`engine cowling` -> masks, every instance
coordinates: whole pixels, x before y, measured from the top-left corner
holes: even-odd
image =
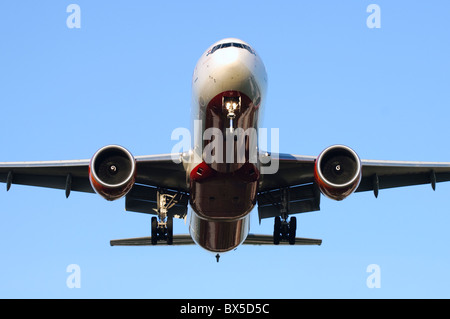
[[[348,147],[343,145],[334,145],[325,149],[317,158],[315,162],[314,176],[319,188],[323,194],[332,199],[337,200],[343,200],[355,191],[361,181],[362,171],[361,161],[355,151]]]
[[[98,150],[91,159],[89,167],[89,177],[91,185],[98,194],[110,201],[118,199],[126,195],[134,185],[136,173],[136,161],[132,154],[126,149],[121,146],[115,145],[108,145]]]

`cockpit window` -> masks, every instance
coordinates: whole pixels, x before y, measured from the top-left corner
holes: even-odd
[[[226,43],[218,44],[208,51],[207,56],[214,53],[216,51],[223,48],[234,47],[241,48],[246,50],[252,54],[256,55],[254,50],[249,46],[245,44],[240,43],[230,42],[231,43]]]

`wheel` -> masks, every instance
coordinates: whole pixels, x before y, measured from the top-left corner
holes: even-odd
[[[157,219],[156,217],[152,217],[151,222],[151,241],[152,245],[156,245],[157,244],[158,236],[158,224]]]
[[[291,245],[295,244],[296,230],[297,225],[296,221],[296,217],[291,217],[289,223],[289,244]]]
[[[167,219],[167,243],[168,245],[172,245],[173,241],[173,218],[169,217]]]
[[[273,239],[274,245],[278,245],[280,241],[281,224],[281,220],[279,216],[276,216],[274,222],[274,228]]]

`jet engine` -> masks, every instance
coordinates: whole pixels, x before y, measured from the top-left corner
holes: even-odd
[[[334,145],[325,149],[317,158],[315,162],[314,174],[316,183],[323,194],[334,200],[343,200],[355,191],[361,181],[362,171],[362,167],[361,162],[357,154],[349,147],[342,145]]]
[[[98,150],[91,159],[89,167],[89,177],[91,185],[96,192],[107,200],[112,201],[120,198],[126,195],[133,186],[135,181],[136,171],[136,163],[135,159],[131,153],[123,147],[116,145],[108,145]]]

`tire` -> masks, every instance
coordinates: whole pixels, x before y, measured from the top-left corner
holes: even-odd
[[[297,225],[296,221],[296,217],[291,217],[289,223],[289,243],[290,245],[294,245],[295,243],[296,231]]]
[[[274,222],[274,226],[273,241],[274,245],[278,245],[280,241],[281,224],[281,220],[279,216],[276,216]]]
[[[167,243],[168,245],[172,245],[173,243],[173,218],[169,217],[168,216],[167,223]]]
[[[156,245],[157,244],[158,236],[158,232],[157,228],[158,226],[157,219],[156,217],[152,217],[151,222],[151,241],[152,245]]]

